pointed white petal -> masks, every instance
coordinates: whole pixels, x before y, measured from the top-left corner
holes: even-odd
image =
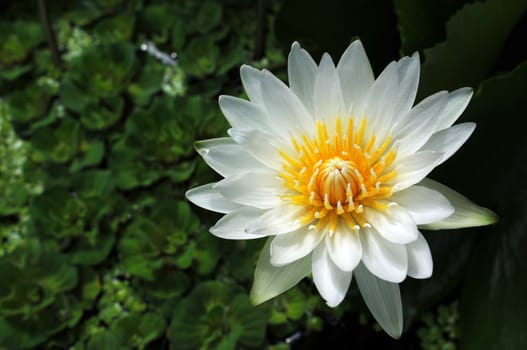
[[[396,136],[397,153],[399,157],[404,157],[413,154],[427,142],[435,131],[437,123],[437,117],[444,108],[447,98],[447,92],[435,94],[424,100],[412,109],[404,118],[404,126],[399,123],[395,126],[393,131]]]
[[[275,176],[275,174],[267,172],[246,172],[223,179],[214,185],[214,189],[218,191],[225,197],[236,203],[262,209],[273,208],[279,206],[282,202],[280,195],[283,188],[283,181]]]
[[[450,127],[459,117],[467,106],[473,94],[473,89],[466,87],[454,91],[449,93],[447,102],[445,107],[440,116],[438,116],[439,123],[436,127],[437,131]]]
[[[373,84],[367,97],[366,107],[366,111],[365,115],[368,121],[367,125],[368,135],[375,135],[377,142],[383,142],[392,126],[394,114],[393,115],[397,102],[399,82],[396,62],[391,62],[382,72]],[[359,118],[364,115],[357,115],[354,110],[354,117]]]
[[[440,183],[429,179],[425,179],[419,184],[439,192],[447,198],[453,206],[455,210],[453,214],[441,221],[419,226],[425,229],[435,230],[444,229],[450,229],[466,227],[472,227],[488,225],[497,222],[498,218],[497,215],[488,209],[477,205],[459,193]]]
[[[416,52],[410,57],[404,57],[397,62],[397,68],[399,79],[399,89],[398,93],[399,95],[397,105],[396,103],[394,118],[396,118],[410,110],[410,109],[414,103],[417,91],[419,81],[420,65],[418,52]]]
[[[255,129],[269,132],[270,129],[267,122],[266,112],[259,106],[249,101],[231,96],[223,95],[219,97],[219,106],[228,121],[232,127],[240,129]]]
[[[265,170],[265,165],[258,161],[239,145],[229,138],[218,138],[199,141],[195,142],[195,148],[209,166],[222,176],[226,177],[238,174],[244,170]]]
[[[466,141],[470,136],[476,127],[475,123],[467,122],[469,123],[462,123],[442,130],[433,134],[427,142],[422,146],[421,151],[428,150],[439,152],[443,154],[440,162],[442,163],[452,156]]]
[[[401,337],[403,325],[403,315],[399,284],[387,282],[372,275],[361,263],[355,270],[356,280],[360,291],[363,298],[370,311],[380,326],[384,329],[387,334],[396,339]]]
[[[408,276],[415,278],[421,279],[428,278],[432,275],[433,269],[433,262],[431,252],[428,244],[426,240],[420,232],[417,240],[406,245],[408,256]]]
[[[408,211],[417,225],[432,223],[446,218],[454,213],[454,209],[446,197],[438,192],[423,186],[414,185],[404,190],[393,194],[390,200],[397,203]]]
[[[293,42],[288,59],[288,68],[289,84],[291,89],[299,98],[310,113],[314,116],[313,95],[315,78],[317,67],[317,65],[307,51],[301,48],[298,42]]]
[[[352,271],[357,265],[359,263],[362,256],[362,248],[359,236],[359,232],[349,229],[346,224],[339,224],[339,225],[335,233],[331,235],[326,235],[325,242],[328,249],[328,252],[333,262],[343,271]]]
[[[389,182],[393,185],[392,192],[398,192],[415,184],[420,181],[434,169],[439,163],[442,157],[442,153],[430,151],[423,151],[408,156],[402,159],[398,159],[394,162],[397,164],[395,168],[397,175]]]
[[[306,256],[306,255],[310,254],[323,238],[322,232],[314,229],[308,229],[307,227],[303,227],[295,231],[276,236],[271,243],[271,264],[278,266],[286,265]]]
[[[367,221],[378,231],[383,238],[391,242],[399,244],[405,244],[416,240],[418,236],[418,232],[415,221],[407,210],[401,206],[395,205],[381,211],[371,208],[365,209],[364,216]]]
[[[352,271],[342,271],[335,265],[329,256],[325,244],[319,244],[312,253],[312,271],[314,284],[321,295],[325,300],[328,306],[335,307],[342,302],[346,294],[352,279]]]
[[[305,208],[300,206],[290,205],[281,205],[267,211],[262,216],[251,222],[247,228],[247,232],[263,235],[276,235],[293,231],[306,225],[299,220],[305,213]]]
[[[187,199],[196,205],[205,209],[220,213],[229,213],[237,210],[241,208],[242,206],[229,200],[221,195],[218,191],[212,188],[214,184],[213,182],[208,184],[193,188],[187,191],[186,194]]]
[[[343,54],[337,66],[337,71],[339,78],[345,105],[345,111],[347,111],[352,107],[356,117],[361,117],[364,109],[365,101],[365,97],[374,82],[374,75],[370,64],[362,44],[360,40],[356,40],[349,46]],[[355,113],[356,110],[359,114]]]
[[[236,129],[229,129],[228,133],[237,144],[238,144],[260,162],[269,168],[279,170],[277,169],[282,169],[282,159],[279,153],[279,149],[287,150],[287,147],[282,147],[276,138],[275,139],[269,134],[255,130],[248,131]]]
[[[230,213],[222,217],[214,226],[210,228],[210,232],[214,235],[220,238],[237,240],[254,239],[265,237],[265,235],[252,234],[246,232],[246,227],[257,218],[262,215],[262,210],[244,207],[244,208],[238,210]]]
[[[247,94],[251,101],[263,107],[263,101],[261,91],[261,81],[263,73],[259,70],[247,65],[242,65],[240,69],[240,74],[242,83]]]
[[[250,299],[253,304],[260,304],[281,294],[294,286],[311,272],[311,256],[309,255],[294,262],[288,265],[279,267],[273,266],[270,261],[270,245],[273,238],[271,236],[267,241],[261,253],[255,270],[254,279],[250,294]]]
[[[326,121],[330,127],[333,125],[333,121],[338,117],[343,115],[345,111],[340,84],[334,64],[330,56],[326,52],[322,57],[320,65],[317,70],[316,74],[314,90],[314,100],[315,114],[316,118]]]
[[[402,281],[406,278],[408,266],[408,258],[405,246],[401,244],[396,244],[386,240],[374,229],[365,227],[361,229],[359,236],[361,241],[363,252],[362,261],[369,271],[378,277],[390,282],[398,283]]]
[[[268,71],[264,71],[264,76],[261,83],[262,93],[262,97],[267,110],[269,123],[273,128],[275,134],[281,137],[285,142],[289,142],[291,138],[291,133],[298,135],[312,131],[314,123],[312,117],[297,96],[281,81]]]

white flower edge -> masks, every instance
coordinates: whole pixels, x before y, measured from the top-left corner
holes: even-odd
[[[353,271],[361,294],[368,308],[379,324],[390,336],[396,339],[400,338],[403,328],[403,312],[399,284],[385,281],[372,274],[361,262]],[[312,272],[312,254],[308,255],[288,265],[278,267],[270,264],[270,248],[273,237],[268,238],[259,258],[255,271],[253,283],[250,294],[250,300],[255,305],[263,303],[285,292],[295,286],[301,280]],[[342,290],[348,290],[350,278]]]
[[[474,203],[464,196],[450,188],[440,183],[425,177],[418,185],[424,186],[440,193],[445,196],[455,209],[453,214],[444,219],[431,223],[423,225],[419,225],[419,228],[431,230],[450,229],[484,226],[498,222],[498,217],[495,213],[488,209],[480,206]]]
[[[253,284],[250,293],[250,301],[255,305],[265,302],[283,293],[296,285],[299,281],[308,276],[311,272],[311,254],[308,255],[294,262],[284,266],[276,267],[271,264],[270,246],[274,237],[269,237],[261,252],[254,274]]]
[[[354,271],[355,278],[363,299],[371,313],[382,328],[387,334],[396,339],[400,338],[403,328],[403,314],[401,297],[398,283],[390,283],[374,276],[361,262]]]

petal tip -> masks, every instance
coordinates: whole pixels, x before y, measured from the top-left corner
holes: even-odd
[[[481,215],[480,213],[480,217],[479,222],[482,223],[481,226],[491,225],[496,223],[499,221],[499,217],[496,213],[491,210],[487,208],[481,208],[483,209]]]
[[[396,340],[399,340],[401,338],[402,334],[402,329],[394,332],[385,330],[389,336]]]
[[[227,95],[222,95],[224,94],[220,95],[218,98],[218,103],[219,101],[220,105],[224,102],[221,101],[225,101],[225,99],[229,96]]]
[[[298,41],[294,41],[291,46],[291,51],[292,51],[296,49],[300,49],[301,47]]]
[[[363,47],[362,41],[360,39],[356,39],[352,41],[349,46],[351,47],[352,46],[356,46]]]
[[[259,305],[269,300],[269,298],[262,297],[262,295],[257,295],[257,293],[252,289],[249,294],[249,300],[252,305],[255,306]]]

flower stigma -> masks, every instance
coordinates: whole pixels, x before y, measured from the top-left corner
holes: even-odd
[[[304,134],[300,138],[292,137],[292,143],[296,153],[291,155],[284,151],[280,151],[283,161],[283,171],[278,174],[283,179],[288,192],[281,197],[292,204],[305,207],[307,213],[300,218],[302,224],[310,224],[310,229],[327,230],[331,236],[336,230],[339,222],[343,222],[352,230],[359,231],[361,227],[371,226],[362,215],[368,209],[385,210],[391,204],[388,200],[392,193],[392,186],[388,183],[397,174],[391,166],[396,157],[396,152],[390,148],[391,136],[386,137],[380,145],[376,145],[376,136],[366,137],[365,133],[367,121],[364,117],[356,125],[354,118],[346,118],[344,126],[341,118],[336,118],[334,127],[330,135],[326,122],[316,120],[316,135],[311,138]]]

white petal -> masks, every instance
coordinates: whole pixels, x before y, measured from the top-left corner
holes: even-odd
[[[407,112],[412,106],[415,100],[419,81],[420,65],[418,51],[410,57],[404,57],[397,62],[397,68],[399,79],[399,94],[398,101],[396,105],[394,118]]]
[[[390,200],[396,202],[408,211],[417,225],[432,223],[446,218],[454,212],[454,209],[446,197],[438,192],[422,186],[415,185],[393,194]]]
[[[459,193],[444,185],[430,179],[423,179],[423,181],[419,184],[439,192],[447,198],[453,206],[455,210],[452,215],[440,221],[420,226],[423,228],[432,230],[482,226],[495,223],[498,219],[497,215],[488,209],[477,205]]]
[[[263,215],[252,222],[247,228],[247,232],[264,235],[276,235],[289,232],[296,230],[305,225],[305,224],[301,222],[300,217],[306,213],[305,207],[292,205],[282,205],[266,211]]]
[[[460,116],[467,106],[473,94],[473,89],[465,87],[451,92],[448,96],[448,100],[445,107],[440,116],[438,116],[439,123],[436,127],[437,131],[450,127]]]
[[[470,137],[477,124],[469,122],[470,123],[462,123],[442,130],[433,134],[420,150],[429,150],[443,153],[443,155],[440,162],[442,163],[452,156],[466,141]]]
[[[362,44],[358,39],[349,46],[343,54],[337,66],[337,71],[339,78],[346,110],[347,112],[351,106],[355,112],[356,110],[359,114],[354,113],[356,117],[361,117],[364,109],[365,97],[374,82],[374,75],[370,64]]]
[[[387,282],[377,278],[372,274],[360,263],[355,272],[357,283],[362,296],[371,313],[382,328],[392,337],[398,339],[402,335],[403,321],[403,315],[401,298],[398,284]]]
[[[397,205],[393,205],[382,211],[371,208],[365,209],[364,216],[367,221],[379,232],[382,237],[391,242],[399,244],[405,244],[416,240],[418,236],[418,231],[415,222],[409,212],[404,207]]]
[[[223,196],[237,203],[262,209],[274,208],[282,203],[280,196],[283,186],[283,181],[273,173],[259,172],[247,172],[226,178],[218,182],[214,185],[214,189],[218,190]]]
[[[220,238],[237,240],[254,239],[265,237],[265,235],[252,234],[246,232],[246,227],[262,214],[262,210],[246,207],[223,216],[214,226],[210,228],[210,232],[214,235]]]
[[[398,116],[397,117],[397,121],[392,130],[392,136],[396,139],[402,138],[411,133],[418,123],[424,122],[420,114],[434,108],[438,104],[444,108],[448,99],[448,92],[444,91],[441,91],[427,97],[420,102],[409,111]],[[436,114],[433,121],[437,127],[438,120],[436,120],[438,116]]]
[[[226,177],[238,174],[244,170],[264,170],[266,167],[252,156],[239,145],[229,138],[218,138],[199,141],[195,142],[195,148],[209,166],[222,176]]]
[[[317,70],[314,89],[314,97],[315,115],[317,119],[325,120],[328,124],[330,126],[334,125],[333,121],[338,117],[344,115],[345,111],[340,84],[336,69],[330,56],[326,52],[322,57],[320,65]]]
[[[373,84],[367,97],[366,108],[366,115],[368,122],[367,127],[368,135],[375,135],[378,142],[383,142],[392,126],[394,110],[397,102],[399,83],[396,62],[391,62],[383,71]],[[359,115],[354,112],[354,116],[359,118],[364,115]]]
[[[406,245],[408,256],[408,276],[415,278],[421,279],[428,278],[432,275],[433,269],[433,262],[432,257],[429,246],[426,240],[420,232],[417,240]]]
[[[314,123],[312,117],[297,96],[281,81],[268,71],[265,71],[261,86],[264,103],[268,113],[268,119],[276,134],[281,137],[284,141],[289,142],[291,138],[291,133],[298,135],[305,133],[309,133],[313,128]]]
[[[283,161],[279,153],[279,149],[286,150],[287,148],[281,146],[276,138],[274,140],[271,135],[255,130],[250,131],[235,129],[229,129],[228,132],[232,139],[261,163],[272,169],[282,169]]]
[[[340,224],[335,233],[331,235],[326,235],[325,242],[330,256],[333,261],[341,270],[348,271],[352,271],[357,265],[359,263],[362,256],[362,249],[358,232],[348,228],[346,224]]]
[[[212,188],[214,183],[208,184],[193,188],[186,192],[187,199],[196,205],[205,209],[220,213],[229,213],[237,210],[241,208],[242,206],[229,200],[221,195],[218,191]]]
[[[394,132],[396,138],[397,152],[398,156],[403,157],[414,153],[425,144],[436,130],[437,120],[438,116],[444,108],[447,98],[447,92],[435,94],[424,100],[416,106],[404,117],[404,121],[397,124],[394,128]]]
[[[307,51],[301,48],[298,42],[293,42],[288,59],[288,68],[289,84],[291,89],[298,97],[302,102],[308,111],[314,116],[313,95],[315,78],[317,65]]]
[[[323,237],[322,232],[314,229],[308,229],[307,227],[303,227],[295,231],[276,236],[271,243],[271,264],[278,266],[283,266],[302,258],[311,253],[313,250],[319,243]]]
[[[254,279],[250,294],[250,299],[253,304],[260,304],[286,291],[294,286],[311,272],[311,256],[309,255],[288,265],[280,267],[273,266],[270,262],[270,245],[273,238],[271,236],[267,241],[261,253],[255,270]]]
[[[247,65],[242,65],[240,69],[240,74],[242,83],[247,94],[251,101],[259,105],[263,105],[263,101],[261,91],[261,80],[264,74],[259,70]]]
[[[335,265],[329,256],[325,244],[319,244],[312,253],[312,271],[314,284],[321,295],[325,300],[328,306],[335,307],[342,302],[346,294],[352,279],[352,271],[343,271]]]
[[[434,169],[439,163],[442,157],[442,153],[430,151],[423,151],[408,156],[402,159],[396,159],[397,166],[395,167],[396,175],[390,182],[393,186],[392,190],[395,192],[400,191],[413,185],[420,181]]]
[[[362,261],[369,271],[378,277],[390,282],[398,283],[402,281],[406,278],[408,266],[408,258],[405,246],[400,244],[396,244],[386,240],[374,229],[365,227],[361,229],[360,236],[363,252]]]
[[[219,97],[219,105],[226,118],[232,127],[240,129],[257,129],[269,132],[270,128],[268,126],[266,112],[259,106],[246,100],[230,96],[223,95]]]

